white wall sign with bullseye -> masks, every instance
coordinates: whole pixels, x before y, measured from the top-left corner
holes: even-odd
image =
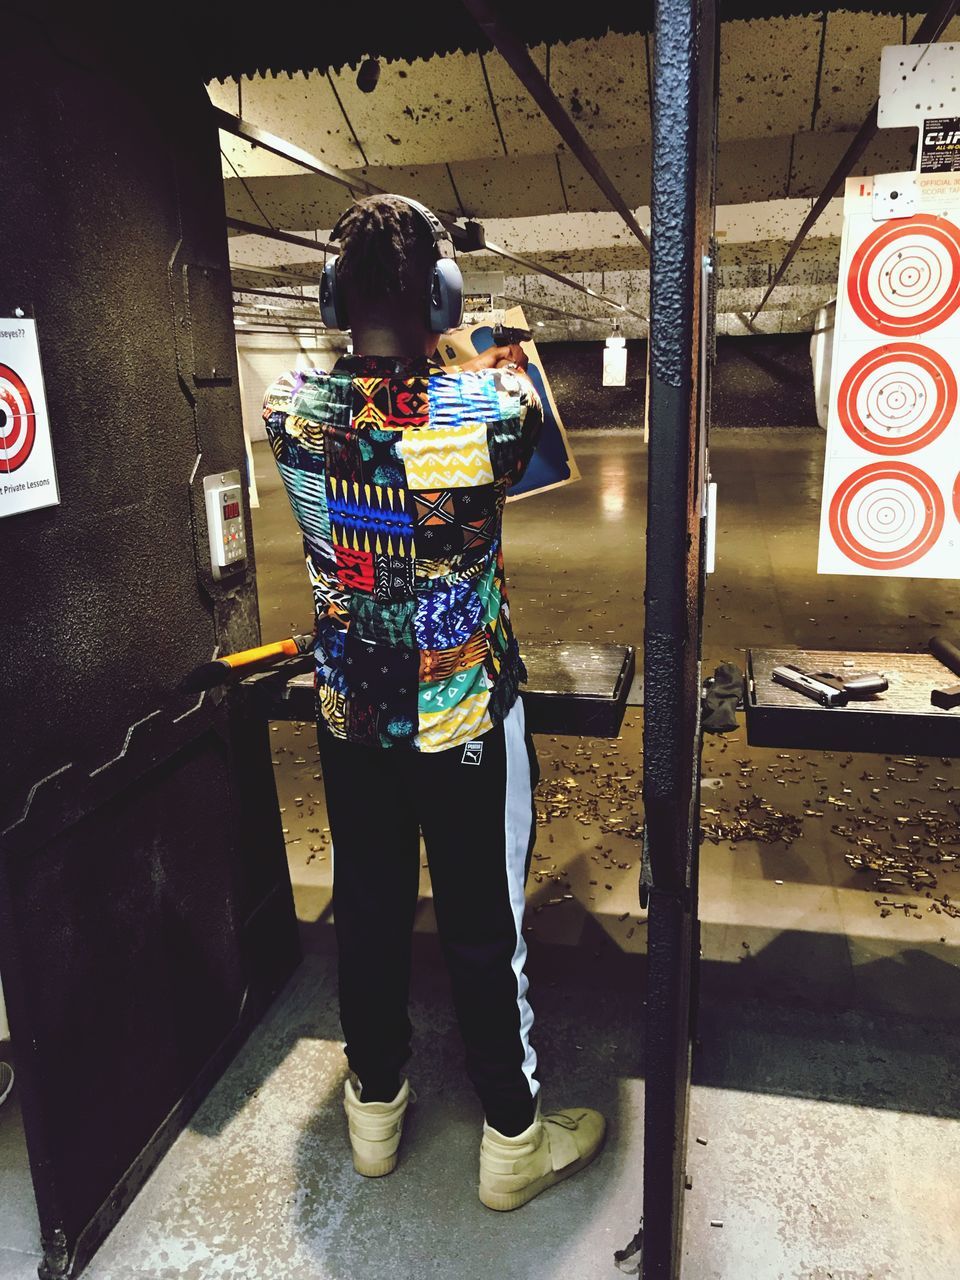
[[[957,175],[903,175],[847,179],[828,423],[818,570],[824,573],[960,578],[960,423],[958,381],[960,366],[960,182]],[[909,216],[890,216],[894,192]]]
[[[0,517],[58,504],[59,498],[35,320],[27,318],[0,317]]]

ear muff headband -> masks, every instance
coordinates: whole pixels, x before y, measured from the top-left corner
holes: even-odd
[[[462,324],[463,308],[463,281],[459,266],[453,259],[440,257],[432,267],[428,284],[428,324],[432,332],[445,332]],[[320,309],[324,324],[331,328],[346,329],[350,327],[345,300],[337,280],[338,258],[324,266],[320,284]],[[409,197],[396,194],[394,197],[407,205],[421,217],[430,231],[435,244],[449,235],[443,223],[428,207]],[[331,234],[332,239],[339,240],[346,211],[337,221]]]

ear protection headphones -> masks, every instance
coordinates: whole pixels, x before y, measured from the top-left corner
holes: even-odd
[[[428,282],[428,306],[427,325],[432,332],[441,333],[456,328],[463,322],[463,278],[458,264],[452,259],[441,257],[431,267]],[[350,325],[344,293],[337,280],[339,257],[325,265],[320,282],[320,309],[324,324],[329,328],[348,329]],[[426,206],[407,196],[393,196],[405,203],[421,217],[431,233],[435,244],[448,235],[442,223]],[[331,239],[338,240],[344,214],[331,232]]]

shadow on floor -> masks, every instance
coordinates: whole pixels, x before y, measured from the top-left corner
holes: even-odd
[[[845,936],[795,931],[779,931],[763,946],[731,961],[706,960],[701,967],[700,1045],[694,1060],[694,1081],[716,1087],[832,1101],[944,1117],[960,1117],[960,1078],[945,1068],[960,1051],[960,968],[926,950],[904,948],[857,965],[856,985],[842,980],[851,965]],[[647,957],[623,952],[593,916],[585,912],[578,946],[548,945],[528,933],[530,990],[537,1020],[534,1036],[544,1082],[552,1098],[558,1082],[582,1082],[588,1101],[610,1092],[616,1080],[642,1077],[642,1029]],[[234,1085],[196,1113],[192,1128],[212,1137],[266,1081],[298,1037],[341,1043],[337,1011],[335,942],[332,924],[323,920],[300,926],[308,964],[290,982],[299,993],[293,1023],[282,998],[255,1033],[257,1053],[244,1052],[233,1066]],[[417,1030],[411,1073],[424,1072],[427,1093],[450,1094],[463,1116],[480,1115],[465,1076],[443,960],[435,933],[414,936],[413,1018]],[[333,1116],[316,1124],[340,1124],[339,1099]],[[909,1012],[911,992],[918,1007]]]

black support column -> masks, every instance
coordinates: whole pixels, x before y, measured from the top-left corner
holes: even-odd
[[[717,24],[713,0],[657,0],[653,81],[653,147],[649,469],[644,674],[644,796],[645,818],[644,881],[649,900],[646,1024],[643,1278],[647,1280],[672,1280],[679,1275],[692,1031],[695,1019],[699,937],[697,894],[704,498],[707,475],[706,437],[713,322],[708,276],[713,217]]]

